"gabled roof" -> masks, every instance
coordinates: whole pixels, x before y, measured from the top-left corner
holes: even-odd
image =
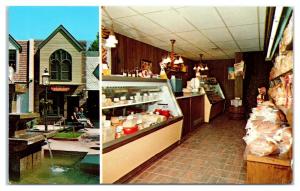
[[[19,51],[20,53],[22,50],[22,48],[20,44],[9,34],[9,40]]]
[[[59,32],[61,32],[65,37],[69,39],[74,46],[75,46],[78,51],[80,51],[84,50],[83,46],[67,31],[63,25],[61,25],[53,31],[38,47],[38,49],[40,49],[49,41]]]

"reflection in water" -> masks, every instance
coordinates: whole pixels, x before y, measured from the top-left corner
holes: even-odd
[[[16,184],[99,184],[99,174],[91,174],[84,172],[80,169],[80,161],[82,158],[82,156],[63,156],[55,157],[55,155],[53,159],[54,163],[51,168],[51,159],[47,158],[42,159],[42,163],[39,167],[32,171],[27,171],[21,178],[20,182],[10,182]]]

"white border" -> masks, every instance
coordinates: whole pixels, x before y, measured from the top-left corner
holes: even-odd
[[[7,102],[7,86],[7,75],[0,75],[0,92],[1,103],[6,103],[4,107],[0,107],[1,119],[1,140],[0,138],[2,148],[1,159],[1,175],[0,182],[1,190],[6,191],[12,191],[16,190],[29,191],[41,190],[45,191],[66,189],[76,191],[78,190],[89,189],[89,191],[96,190],[148,190],[160,189],[173,191],[186,189],[191,190],[203,190],[207,191],[214,190],[228,190],[232,191],[239,190],[266,190],[277,191],[287,190],[291,191],[299,189],[299,162],[297,142],[299,142],[299,117],[295,115],[294,135],[295,139],[294,144],[294,168],[294,185],[252,186],[247,185],[243,186],[224,186],[196,185],[159,186],[155,185],[143,186],[109,186],[105,185],[97,186],[84,186],[80,185],[68,186],[53,186],[49,185],[39,186],[16,186],[6,185],[8,163],[7,158],[7,141],[6,136],[8,132],[7,127],[7,113],[8,109]],[[29,6],[77,6],[81,5],[88,6],[115,5],[155,5],[159,6],[164,5],[180,6],[185,5],[226,6],[258,6],[275,5],[294,6],[295,22],[295,33],[294,49],[297,49],[299,44],[299,38],[295,34],[300,34],[299,25],[297,25],[299,15],[298,13],[299,1],[295,0],[263,0],[241,1],[234,0],[230,1],[218,0],[173,0],[171,1],[155,0],[148,1],[134,0],[85,0],[17,0],[2,0],[0,10],[0,20],[2,32],[0,36],[1,47],[0,58],[2,58],[0,66],[2,71],[6,71],[6,65],[5,65],[7,58],[7,43],[2,43],[7,41],[7,22],[6,24],[7,15],[6,6],[10,5]],[[298,107],[299,86],[298,84],[300,77],[298,77],[298,66],[295,64],[294,68],[295,70],[295,82],[298,86],[294,86],[295,93],[294,114],[298,114]],[[298,52],[295,51],[295,63],[300,61]]]

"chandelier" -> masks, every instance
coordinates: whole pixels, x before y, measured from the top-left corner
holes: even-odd
[[[208,70],[210,69],[208,67],[206,63],[204,67],[204,65],[202,61],[203,54],[199,54],[200,56],[200,60],[197,66],[194,66],[197,68],[201,70],[201,71]]]
[[[163,58],[162,63],[166,65],[168,70],[176,71],[181,70],[181,64],[185,63],[184,62],[181,56],[176,56],[178,55],[174,52],[174,48],[175,40],[173,39],[169,40],[171,41],[171,51],[166,58]]]

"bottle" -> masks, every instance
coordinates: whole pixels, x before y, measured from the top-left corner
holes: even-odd
[[[122,135],[123,126],[117,126],[116,129],[115,135],[115,139],[117,139],[121,137]]]
[[[136,67],[135,72],[136,77],[139,77],[139,71],[138,67]]]
[[[131,73],[132,77],[136,77],[135,71],[133,69]]]

